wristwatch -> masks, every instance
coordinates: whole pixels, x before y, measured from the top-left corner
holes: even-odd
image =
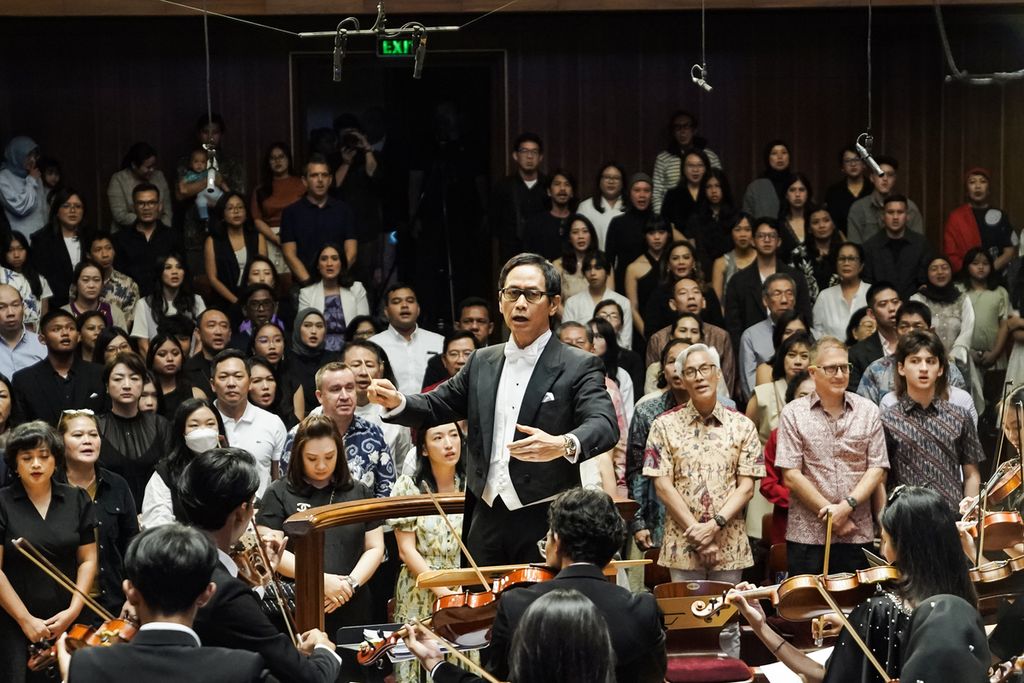
[[[359,582],[349,575],[339,577],[343,580],[349,583],[352,589],[353,595],[357,592],[360,587]]]
[[[723,528],[726,526],[727,522],[726,518],[719,514],[715,514],[713,518],[714,521],[719,528]]]
[[[846,501],[852,510],[857,508],[858,502],[856,498],[852,496],[847,496]]]
[[[575,440],[568,435],[564,435],[563,437],[565,445],[565,457],[570,459],[574,459],[577,455],[577,448]]]

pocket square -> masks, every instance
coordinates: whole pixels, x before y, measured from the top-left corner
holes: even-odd
[[[543,403],[554,401],[555,399],[554,395],[550,392],[546,392],[543,397],[542,402]]]

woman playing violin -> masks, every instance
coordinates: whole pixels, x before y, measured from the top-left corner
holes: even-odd
[[[372,492],[362,483],[352,478],[346,461],[343,441],[329,416],[312,414],[299,424],[292,448],[291,463],[287,476],[271,484],[264,495],[257,519],[259,524],[277,531],[283,530],[284,521],[292,514],[314,507],[374,497]],[[325,631],[332,635],[342,626],[372,623],[371,600],[366,584],[377,570],[384,556],[383,531],[379,521],[349,524],[328,530],[324,536]],[[294,577],[295,559],[290,541],[277,570],[286,577]],[[346,668],[343,675],[350,675]]]
[[[53,480],[54,473],[64,465],[64,450],[60,437],[52,427],[39,420],[18,426],[11,434],[4,456],[7,466],[18,475],[14,483],[0,491],[0,534],[4,542],[0,555],[0,644],[0,680],[10,683],[50,680],[46,672],[29,672],[26,666],[28,644],[59,637],[78,618],[84,604],[80,595],[73,596],[49,578],[14,547],[13,540],[24,537],[33,544],[66,576],[73,577],[80,591],[89,592],[97,571],[97,546],[94,534],[95,516],[92,503],[85,490]]]
[[[417,575],[427,570],[452,569],[460,567],[460,551],[458,542],[441,517],[436,515],[393,519],[388,522],[394,529],[400,557],[403,563],[396,582],[394,620],[403,623],[426,618],[431,612],[435,599],[456,592],[449,588],[418,589],[415,584]],[[417,464],[414,476],[401,475],[392,489],[392,496],[416,495],[422,493],[422,487],[427,487],[435,493],[452,493],[464,491],[465,485],[464,464],[461,459],[462,436],[455,422],[417,431]],[[395,664],[395,676],[397,683],[414,683],[419,680],[418,667],[409,661]],[[448,517],[455,529],[461,531],[463,515],[454,513]],[[472,657],[479,658],[474,651]]]
[[[881,517],[882,535],[882,554],[889,563],[898,566],[902,576],[892,589],[883,591],[855,608],[848,618],[875,657],[893,678],[899,677],[905,639],[914,609],[929,597],[941,594],[957,595],[973,605],[978,601],[967,571],[967,564],[957,536],[954,514],[940,494],[922,487],[898,487],[891,495]],[[758,604],[749,602],[738,592],[750,588],[749,584],[739,584],[727,597],[739,610],[768,649],[792,670],[813,682],[871,683],[882,680],[846,631],[842,633],[829,660],[822,666],[788,643],[766,624],[764,612]]]

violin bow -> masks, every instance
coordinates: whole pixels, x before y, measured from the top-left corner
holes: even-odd
[[[272,580],[274,585],[276,602],[283,619],[287,633],[297,649],[300,644],[296,632],[297,630],[294,624],[294,618],[284,601],[284,596],[282,586],[277,572],[273,570],[254,520],[250,517],[249,526],[255,536],[257,548],[261,558],[268,570],[271,570]]]
[[[879,674],[885,683],[893,683],[893,680],[887,673],[866,645],[860,636],[853,627],[846,616],[825,588],[823,578],[821,577],[816,577],[816,584],[819,592],[835,613],[862,652]]]
[[[437,500],[435,495],[426,482],[424,482],[422,489],[426,492],[438,513],[442,518],[450,531],[456,540],[460,548],[465,555],[472,568],[476,574],[479,581],[484,590],[490,590],[491,586],[475,561],[468,549],[465,545],[459,533],[455,528],[450,519]]]
[[[431,629],[425,626],[418,620],[414,620],[414,624],[422,626],[448,648],[450,653],[464,665],[490,683],[502,683],[478,664],[459,651],[457,647],[446,639]]]
[[[824,552],[823,571],[823,576],[828,576],[832,532],[833,522],[833,518],[831,510],[827,511],[826,524],[826,539]]]
[[[13,539],[13,544],[20,552],[60,586],[74,595],[78,595],[91,610],[107,622],[115,618],[90,596],[79,589],[75,583],[55,566],[36,548],[25,538]]]

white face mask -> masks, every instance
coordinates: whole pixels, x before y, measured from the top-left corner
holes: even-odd
[[[208,427],[200,427],[192,431],[185,435],[185,442],[187,447],[196,454],[200,454],[220,446],[219,438],[219,434],[216,429]]]

